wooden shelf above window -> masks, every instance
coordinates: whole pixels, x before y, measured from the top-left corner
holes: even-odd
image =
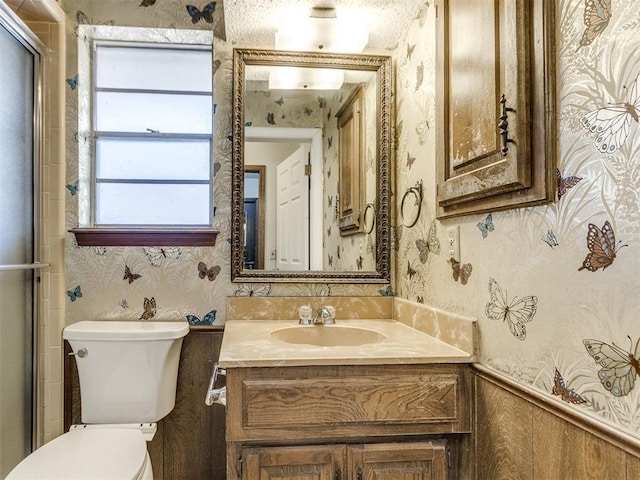
[[[78,246],[160,246],[183,246],[187,247],[194,246],[214,246],[219,232],[211,228],[190,228],[186,227],[169,229],[155,228],[74,228],[69,231],[75,235]]]

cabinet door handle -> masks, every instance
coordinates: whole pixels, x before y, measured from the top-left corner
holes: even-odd
[[[342,480],[342,472],[340,468],[338,467],[335,472],[335,480]]]
[[[363,480],[363,472],[361,467],[359,466],[357,466],[356,469],[356,480]]]
[[[501,147],[502,156],[506,156],[508,151],[507,143],[514,143],[514,139],[508,138],[508,112],[515,112],[515,109],[507,107],[506,106],[507,99],[503,93],[500,100],[501,108],[501,116],[499,117],[500,121],[498,124],[500,137],[501,137],[502,149]]]

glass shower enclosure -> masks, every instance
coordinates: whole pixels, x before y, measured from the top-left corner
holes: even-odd
[[[39,189],[39,110],[41,46],[37,40],[0,0],[0,314],[0,478],[4,478],[12,468],[31,452],[34,438],[35,366],[34,358],[37,309],[37,285],[39,266],[37,252]]]

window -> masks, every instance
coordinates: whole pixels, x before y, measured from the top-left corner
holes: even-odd
[[[78,183],[91,193],[85,196],[85,204],[80,206],[79,224],[82,228],[74,230],[79,243],[87,227],[94,234],[102,230],[113,236],[114,229],[120,229],[131,238],[131,233],[144,233],[146,237],[142,244],[150,244],[149,231],[171,231],[174,245],[177,232],[183,234],[192,229],[211,229],[213,222],[213,170],[212,151],[213,129],[213,79],[211,42],[205,44],[164,41],[158,42],[149,41],[147,31],[144,41],[112,39],[107,26],[103,36],[98,26],[85,33],[94,37],[83,41],[90,46],[88,75],[83,76],[80,64],[78,88],[84,83],[86,96],[84,109],[82,91],[79,92],[79,134],[83,129],[89,141],[84,152],[80,151],[80,172],[88,172]],[[91,244],[106,244],[104,238]],[[138,32],[147,29],[131,29]]]

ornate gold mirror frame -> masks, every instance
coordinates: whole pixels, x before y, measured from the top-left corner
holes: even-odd
[[[390,195],[391,181],[391,157],[392,87],[391,58],[386,56],[291,52],[247,49],[234,49],[233,78],[232,159],[231,279],[235,282],[283,282],[344,283],[385,283],[390,280],[391,252],[390,227],[391,215]],[[246,65],[304,67],[369,71],[375,72],[377,85],[376,138],[372,140],[376,145],[376,192],[375,225],[376,271],[323,271],[319,270],[303,271],[249,270],[243,267],[244,181],[245,109]]]

